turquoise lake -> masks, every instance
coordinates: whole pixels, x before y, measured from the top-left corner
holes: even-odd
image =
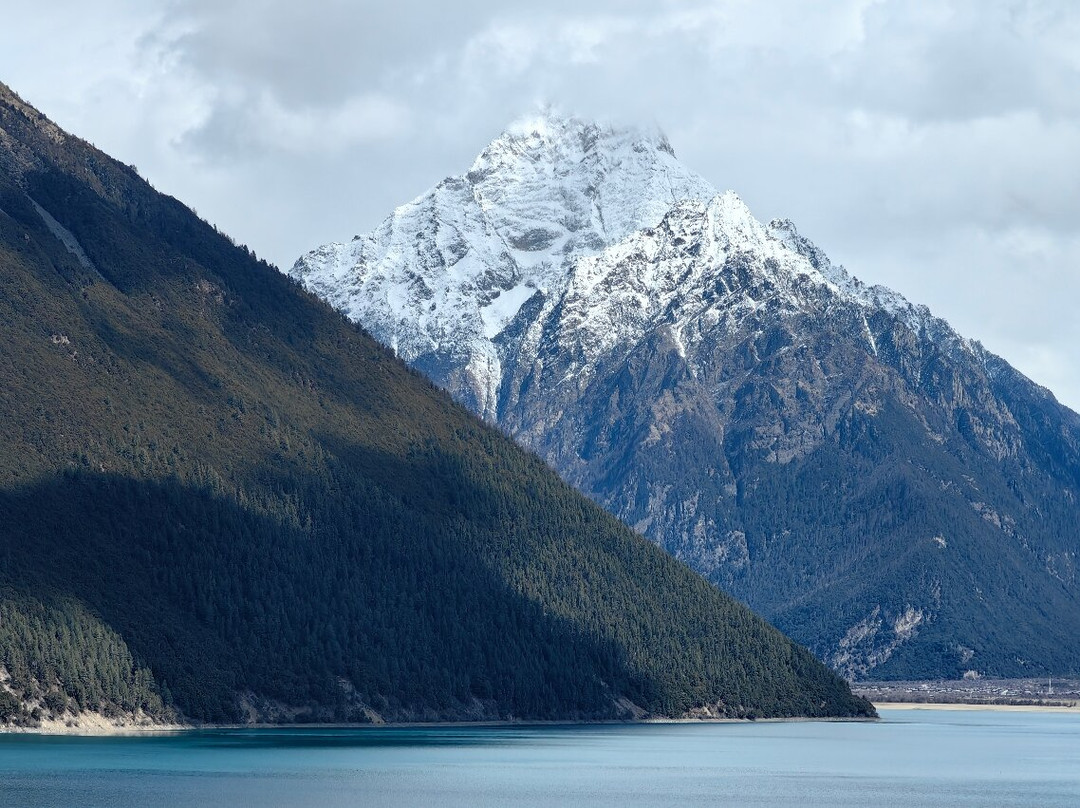
[[[783,722],[574,726],[247,730],[196,731],[145,737],[87,738],[0,734],[0,806],[325,806],[688,806],[951,806],[1037,806],[1041,808],[1080,807],[1080,715],[978,711],[884,711],[877,723]]]

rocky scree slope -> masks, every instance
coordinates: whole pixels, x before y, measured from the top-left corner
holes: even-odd
[[[784,220],[760,224],[732,191],[720,194],[679,164],[663,135],[608,128],[547,112],[512,127],[487,147],[470,170],[395,211],[374,233],[300,257],[290,273],[362,325],[459,399],[545,458],[572,484],[713,581],[740,597],[848,677],[934,678],[977,672],[1009,677],[1080,670],[1080,595],[1076,559],[1080,518],[1080,418],[1000,359],[890,289],[861,284]]]

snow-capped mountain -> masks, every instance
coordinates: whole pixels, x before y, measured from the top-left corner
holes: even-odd
[[[560,289],[574,260],[609,247],[642,227],[657,224],[673,204],[684,199],[710,200],[716,190],[682,166],[662,133],[612,129],[546,112],[521,121],[490,144],[463,176],[446,179],[424,195],[394,211],[375,232],[343,244],[330,244],[301,257],[290,273],[393,348],[405,360],[422,368],[488,419],[496,417],[496,397],[504,368],[495,341],[531,297]]]
[[[1009,675],[1080,670],[1080,608],[1076,560],[1080,480],[1080,417],[983,348],[891,290],[859,283],[783,219],[761,224],[733,192],[721,193],[680,165],[662,134],[604,127],[547,112],[511,128],[486,148],[471,169],[396,211],[372,235],[312,251],[297,262],[291,274],[346,313],[481,415],[499,424],[554,465],[566,479],[714,581],[734,592],[849,676],[949,676],[971,671]]]

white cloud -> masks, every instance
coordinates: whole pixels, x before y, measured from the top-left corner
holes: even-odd
[[[508,122],[543,100],[586,115],[660,123],[683,159],[719,187],[735,187],[759,217],[789,216],[826,251],[868,281],[886,283],[938,312],[1080,407],[1080,340],[1067,302],[1080,298],[1080,93],[1080,9],[1070,0],[945,0],[932,4],[890,0],[722,0],[550,0],[546,3],[467,0],[461,3],[250,0],[106,0],[93,4],[54,0],[10,10],[0,37],[0,78],[66,126],[141,169],[158,187],[183,199],[233,235],[285,266],[310,246],[372,228],[390,210],[450,173],[457,173]]]
[[[411,124],[411,113],[401,102],[380,93],[368,93],[348,98],[339,105],[331,108],[289,107],[268,92],[263,91],[253,95],[239,94],[227,99],[217,98],[209,114],[177,140],[178,145],[192,152],[193,157],[219,161],[262,160],[267,154],[284,153],[301,160],[312,152],[343,156],[348,149],[370,141],[394,139],[406,134]]]

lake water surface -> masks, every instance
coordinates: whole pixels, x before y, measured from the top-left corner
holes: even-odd
[[[881,723],[816,722],[509,727],[480,727],[192,731],[167,735],[101,738],[0,735],[0,806],[421,806],[687,806],[861,806],[919,808],[923,806],[1035,806],[1049,808],[1080,806],[1080,715],[975,711],[908,711],[883,709]]]

